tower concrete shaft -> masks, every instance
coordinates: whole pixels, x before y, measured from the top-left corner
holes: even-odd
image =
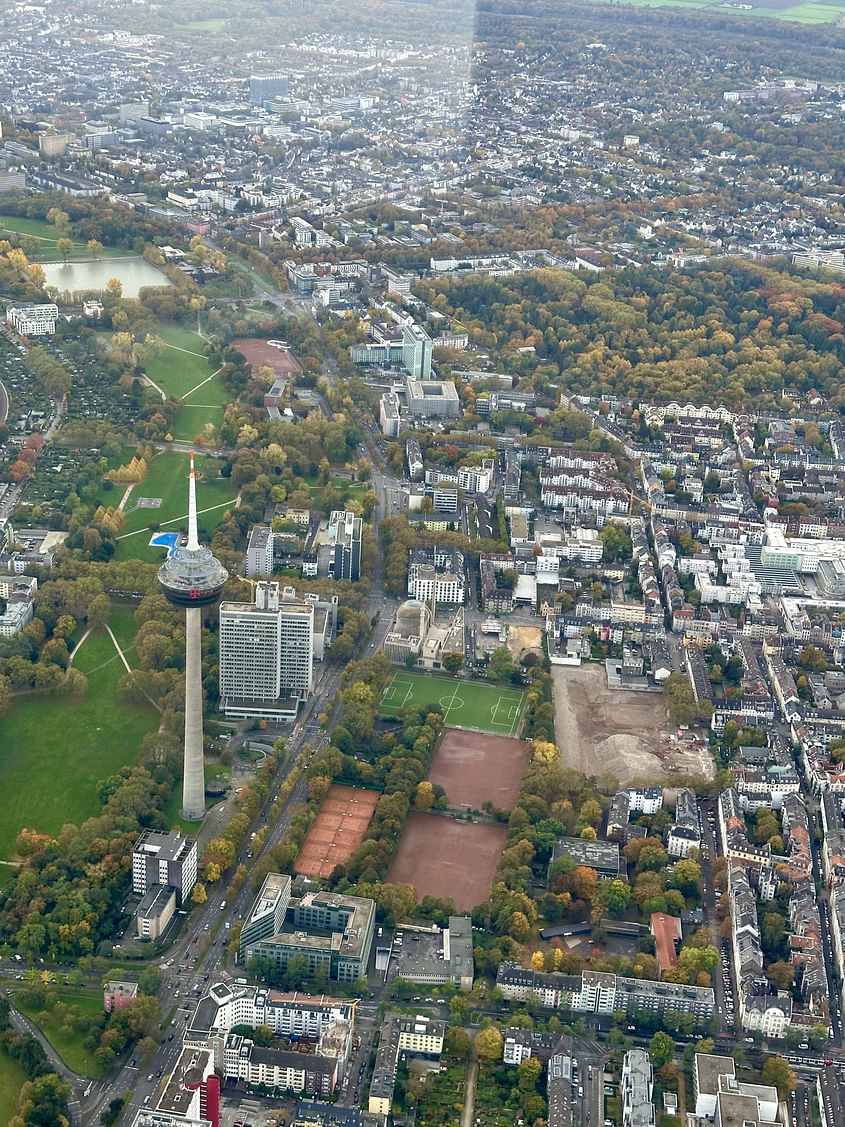
[[[201,663],[201,613],[199,607],[187,607],[186,612],[186,672],[184,746],[183,797],[181,816],[189,820],[203,819],[205,812],[205,797]]]

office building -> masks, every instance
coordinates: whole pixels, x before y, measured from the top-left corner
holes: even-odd
[[[240,939],[241,949],[245,951],[253,943],[282,931],[291,896],[291,876],[271,873],[266,876],[243,924]]]
[[[335,547],[334,559],[331,570],[333,578],[337,580],[344,579],[359,580],[361,571],[362,529],[362,519],[347,511],[333,511],[329,518],[329,536]]]
[[[15,331],[24,336],[34,336],[53,335],[55,331],[56,321],[58,317],[58,306],[54,303],[20,306],[8,306],[6,313],[6,321]]]
[[[296,715],[298,702],[306,698],[313,685],[314,635],[314,606],[312,602],[281,601],[277,582],[260,582],[256,586],[254,603],[222,602],[220,609],[219,688],[222,708],[228,717],[259,717],[274,719]]]
[[[405,939],[412,935],[411,941],[397,945],[395,956],[397,960],[399,977],[422,984],[433,985],[452,983],[463,991],[471,991],[474,977],[474,964],[471,917],[467,916],[449,916],[447,927],[432,934],[405,933]]]
[[[697,1052],[694,1057],[693,1076],[693,1093],[696,1118],[716,1124],[720,1127],[727,1127],[731,1124],[742,1124],[746,1127],[760,1127],[764,1124],[774,1124],[778,1122],[779,1103],[777,1089],[768,1085],[751,1083],[737,1079],[735,1063],[732,1057]]]
[[[406,381],[406,394],[408,413],[413,418],[439,418],[454,419],[459,417],[461,412],[460,398],[453,382],[446,380],[423,380],[407,376]]]
[[[274,534],[267,525],[255,525],[250,531],[247,545],[244,576],[251,577],[256,576],[267,579],[272,573],[273,567]]]
[[[143,831],[133,848],[132,863],[132,876],[133,892],[143,895],[151,888],[158,886],[164,887],[169,886],[175,890],[177,906],[181,907],[190,895],[197,880],[197,838],[183,836],[178,829],[166,834],[148,829]]]
[[[375,924],[375,903],[370,899],[326,892],[309,893],[291,905],[292,925],[283,925],[282,931],[240,946],[240,957],[247,960],[257,957],[272,959],[284,971],[293,955],[303,955],[308,963],[308,974],[323,972],[332,980],[350,983],[366,975]]]
[[[402,347],[402,363],[412,380],[423,381],[429,380],[431,375],[432,343],[426,332],[417,323],[410,323],[403,326]]]

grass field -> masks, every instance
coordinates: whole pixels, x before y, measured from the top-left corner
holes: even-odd
[[[4,1052],[0,1050],[0,1122],[9,1123],[17,1112],[20,1090],[26,1079],[23,1069]]]
[[[444,725],[472,729],[507,736],[515,736],[518,730],[524,708],[524,694],[522,690],[434,677],[406,672],[396,672],[385,687],[379,711],[383,717],[395,717],[402,708],[423,707],[432,703],[444,717]]]
[[[125,671],[107,634],[98,632],[87,637],[73,663],[88,679],[88,689],[83,699],[56,698],[45,695],[26,696],[17,700],[10,715],[0,725],[0,857],[8,858],[14,854],[16,834],[25,826],[49,833],[58,833],[66,822],[80,823],[100,811],[96,784],[125,765],[134,763],[141,738],[158,727],[159,715],[151,708],[116,706],[114,690]]]
[[[203,353],[204,341],[197,334],[178,326],[165,324],[158,327],[158,334],[168,346],[160,355],[148,358],[145,365],[148,375],[169,395],[180,398],[210,375],[209,363]]]
[[[37,1024],[57,1053],[73,1071],[94,1078],[99,1078],[102,1074],[95,1062],[93,1053],[83,1048],[83,1034],[73,1033],[69,1035],[63,1031],[64,1015],[59,1007],[39,1012],[23,1004],[20,995],[15,995],[15,1004]],[[74,1009],[92,1017],[99,1016],[103,1011],[102,995],[83,994],[71,991],[59,990],[56,995],[58,1001],[69,1008]]]
[[[41,248],[36,261],[60,261],[60,257],[56,251],[57,240],[61,237],[53,226],[44,221],[12,216],[0,215],[0,239],[11,233],[32,236],[40,240]],[[74,246],[71,257],[75,259],[93,257],[88,253],[86,241],[71,237]],[[107,257],[127,254],[126,248],[104,248],[100,257]]]
[[[139,559],[149,562],[161,562],[165,555],[164,548],[149,546],[150,535],[148,528],[151,523],[160,524],[163,530],[178,530],[181,524],[187,526],[187,509],[189,458],[187,453],[170,452],[158,454],[152,461],[146,480],[134,488],[127,505],[126,523],[124,531],[119,537],[116,559]],[[222,518],[227,508],[233,505],[237,493],[229,480],[217,476],[218,461],[197,455],[196,467],[200,474],[208,461],[213,475],[209,480],[200,480],[197,487],[198,521],[201,530],[210,533]],[[140,497],[161,498],[163,502],[158,509],[143,508],[131,509]],[[121,496],[119,485],[112,495],[118,502]]]
[[[193,441],[196,436],[202,434],[204,424],[210,422],[219,428],[223,417],[223,409],[229,399],[219,375],[213,372],[203,352],[204,340],[195,333],[176,325],[161,325],[158,332],[168,346],[161,355],[149,358],[146,364],[146,373],[166,394],[183,400],[184,404],[180,409],[173,426],[173,437],[179,441]]]
[[[178,28],[194,31],[209,31],[214,32],[219,31],[226,27],[228,23],[227,19],[219,18],[213,19],[193,21],[186,23],[176,23]]]

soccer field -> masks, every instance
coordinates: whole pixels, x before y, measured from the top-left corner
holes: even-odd
[[[524,709],[525,695],[522,690],[433,677],[421,674],[396,672],[386,685],[378,712],[385,717],[395,717],[401,709],[434,705],[443,716],[446,726],[467,728],[505,736],[517,736]]]

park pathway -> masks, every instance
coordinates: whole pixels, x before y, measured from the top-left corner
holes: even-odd
[[[467,1066],[465,1079],[464,1096],[460,1127],[472,1127],[473,1123],[475,1091],[479,1065],[475,1037],[475,1031],[471,1029],[470,1034],[471,1043],[470,1056]]]
[[[186,400],[190,396],[196,391],[215,378],[223,368],[219,368],[188,391],[181,397],[182,401]],[[191,404],[191,406],[197,406],[215,409],[223,409],[221,405],[207,404]]]
[[[135,483],[131,483],[127,486],[118,506],[118,511],[123,511],[128,500],[135,486]]]
[[[142,375],[142,383],[146,386],[150,386],[156,390],[160,395],[162,401],[165,402],[167,397],[162,388],[145,373]]]
[[[223,508],[231,507],[238,508],[240,504],[240,492],[235,499],[202,509],[198,510],[198,516]],[[147,526],[140,529],[119,535],[116,539],[120,540],[150,532],[149,527]],[[187,519],[187,513],[183,515],[169,520],[162,521],[159,526],[161,528],[170,525],[185,523]]]
[[[81,647],[84,642],[92,632],[92,627],[88,627],[83,634],[69,656],[69,667],[73,665],[74,660],[78,654]]]
[[[113,643],[119,657],[127,672],[131,675],[133,671],[110,626],[106,623],[105,628]],[[159,713],[163,712],[162,706],[150,697],[146,692],[142,690],[144,697]]]

